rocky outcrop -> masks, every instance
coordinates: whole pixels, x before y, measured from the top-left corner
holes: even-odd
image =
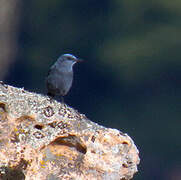
[[[0,179],[17,180],[25,179],[28,180],[56,180],[61,179],[74,180],[72,179],[81,180],[126,180],[131,179],[137,170],[137,166],[139,163],[138,151],[132,139],[127,135],[118,130],[103,127],[91,121],[74,109],[66,105],[50,99],[49,97],[38,94],[25,91],[24,89],[12,87],[1,82],[0,87]]]

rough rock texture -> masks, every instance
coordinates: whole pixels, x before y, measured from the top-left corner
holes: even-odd
[[[60,179],[75,180],[124,180],[131,179],[137,170],[137,166],[139,163],[138,151],[131,138],[127,135],[115,129],[106,128],[88,120],[85,115],[81,114],[72,108],[55,100],[50,100],[49,97],[33,93],[28,92],[22,89],[6,85],[1,82],[0,85],[0,179],[17,180],[25,179],[28,180],[56,180]]]

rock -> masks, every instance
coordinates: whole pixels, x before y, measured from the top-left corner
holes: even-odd
[[[137,171],[137,166],[139,163],[138,151],[131,138],[127,135],[118,130],[103,127],[91,121],[74,109],[64,104],[59,103],[55,100],[49,99],[49,97],[34,93],[28,92],[23,89],[10,86],[0,82],[0,179],[17,180],[25,179],[28,180],[56,180],[60,179],[71,180],[126,180],[131,179]]]

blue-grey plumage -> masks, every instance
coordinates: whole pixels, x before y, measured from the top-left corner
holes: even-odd
[[[48,95],[53,96],[57,95],[61,96],[65,96],[71,88],[73,80],[73,65],[77,62],[81,61],[81,60],[70,54],[62,54],[58,59],[51,67],[48,73],[47,80],[46,78],[46,83],[48,91]]]

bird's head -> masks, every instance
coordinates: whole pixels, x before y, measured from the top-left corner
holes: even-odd
[[[82,60],[78,58],[73,55],[69,54],[64,54],[60,56],[61,60],[64,61],[71,61],[73,64],[77,62],[81,62]]]
[[[67,70],[71,70],[73,65],[78,62],[81,62],[82,60],[78,58],[73,55],[69,54],[65,54],[61,55],[58,59],[58,65],[59,63],[61,67],[67,68]]]

